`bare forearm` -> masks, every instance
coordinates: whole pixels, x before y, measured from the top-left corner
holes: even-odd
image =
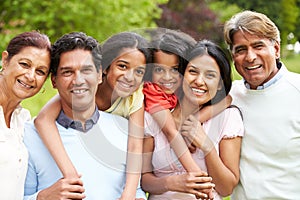
[[[222,196],[227,196],[231,194],[235,186],[237,185],[238,181],[238,177],[235,177],[233,173],[225,166],[224,165],[218,156],[214,156],[216,153],[211,152],[211,153],[207,155],[205,159],[207,164],[207,168],[209,175],[213,178],[213,182],[215,185],[215,190]]]
[[[168,191],[167,183],[167,177],[157,177],[153,174],[150,172],[151,173],[146,173],[142,175],[142,179],[141,183],[143,190],[148,192],[151,194],[161,194]]]
[[[65,150],[59,134],[59,132],[55,123],[57,117],[61,109],[60,99],[56,96],[49,102],[45,105],[39,114],[36,118],[34,122],[35,125],[41,138],[56,162],[62,173],[64,177],[78,177],[77,171],[70,160]]]
[[[197,117],[199,121],[203,123],[204,122],[212,118],[220,113],[224,110],[229,106],[230,106],[232,101],[232,97],[229,95],[224,98],[224,99],[217,103],[213,105],[203,107],[197,114]]]
[[[228,150],[231,149],[228,145],[227,146],[219,150],[222,151],[219,156],[215,149],[214,149],[207,154],[205,158],[206,164],[208,171],[208,172],[213,179],[213,183],[214,182],[216,186],[215,188],[217,192],[223,196],[227,196],[231,194],[234,188],[238,183],[239,179],[239,152],[238,154],[239,148],[236,149],[232,151]],[[230,152],[225,152],[226,155],[224,157],[224,150],[227,150],[226,149]],[[229,140],[225,142],[229,143],[231,141]]]
[[[142,139],[132,138],[134,137],[129,137],[128,145],[128,149],[126,167],[126,182],[124,190],[120,199],[122,200],[125,199],[131,199],[136,196],[135,195],[136,191],[140,178],[142,167],[142,152],[143,144],[142,146],[143,141]]]
[[[160,194],[164,193],[168,191],[188,193],[193,194],[198,198],[207,198],[211,190],[215,186],[211,182],[211,177],[207,177],[207,174],[203,172],[198,172],[194,173],[188,173],[177,175],[173,175],[162,177],[157,177],[151,173],[143,174],[142,179],[142,185],[143,189],[151,194]]]
[[[183,138],[179,133],[170,143],[170,145],[174,151],[182,165],[188,173],[189,172],[197,172],[201,171],[200,167],[197,165],[192,156]]]
[[[155,120],[159,125],[169,142],[176,155],[186,171],[191,172],[201,171],[200,170],[199,166],[197,165],[192,157],[184,140],[182,136],[178,131],[176,127],[176,125],[172,115],[169,110],[162,110],[152,115]]]
[[[137,188],[139,180],[140,180],[140,174],[127,173],[126,176],[126,182],[125,187],[122,193],[121,198],[118,199],[121,200],[135,199],[136,193]]]
[[[191,114],[187,119],[182,126],[182,134],[188,138],[190,142],[192,142],[194,146],[200,149],[204,152],[205,156],[206,165],[208,170],[209,175],[213,178],[213,182],[216,184],[216,189],[222,196],[226,196],[230,194],[237,183],[239,178],[239,157],[240,145],[241,141],[240,138],[230,139],[223,139],[218,143],[219,149],[219,155],[217,152],[215,147],[216,141],[212,141],[205,132],[202,126],[196,118]]]
[[[136,190],[140,179],[142,168],[142,157],[143,147],[144,125],[144,110],[143,108],[130,115],[129,122],[129,126],[128,147],[127,151],[126,174],[126,183],[121,197],[120,200],[134,199],[136,194]]]

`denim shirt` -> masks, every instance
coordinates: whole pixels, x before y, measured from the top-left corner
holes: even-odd
[[[82,132],[86,132],[90,130],[97,122],[98,121],[100,116],[98,108],[96,107],[94,112],[91,118],[87,119],[84,124],[84,126],[81,125],[83,124],[79,121],[76,121],[72,119],[65,115],[65,114],[62,109],[57,119],[57,122],[64,127],[68,129],[69,128],[71,128]]]

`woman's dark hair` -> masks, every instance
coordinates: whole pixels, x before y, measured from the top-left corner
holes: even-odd
[[[230,61],[227,56],[226,54],[221,47],[214,43],[208,40],[202,40],[195,45],[188,54],[187,59],[190,61],[196,57],[201,56],[206,54],[207,55],[211,56],[216,62],[219,67],[220,71],[221,78],[220,83],[223,87],[219,90],[218,90],[214,98],[213,98],[207,103],[204,105],[209,105],[217,103],[223,99],[227,96],[230,90],[232,85],[231,68]],[[185,67],[184,71],[187,68]]]
[[[20,52],[23,48],[30,47],[35,47],[40,49],[44,49],[48,51],[50,54],[51,48],[51,43],[47,35],[41,33],[37,31],[32,31],[30,32],[25,32],[18,35],[11,39],[7,46],[6,50],[8,53],[7,61],[8,61],[14,56]]]
[[[122,32],[112,36],[105,41],[102,46],[102,56],[103,54],[102,65],[103,71],[109,68],[112,62],[118,57],[119,57],[121,52],[126,48],[138,49],[139,51],[143,53],[146,59],[146,63],[150,63],[152,60],[151,51],[150,53],[149,45],[148,41],[145,38],[138,34],[134,32]]]
[[[87,50],[91,51],[93,57],[93,61],[96,67],[98,73],[101,66],[101,59],[102,57],[101,52],[101,48],[97,40],[90,36],[87,36],[85,33],[81,32],[72,32],[67,34],[66,34],[61,37],[53,44],[51,52],[51,72],[55,75],[56,75],[58,66],[60,61],[60,58],[62,53],[71,51],[75,49],[80,49]]]
[[[164,53],[171,54],[178,56],[179,62],[179,71],[183,76],[183,68],[187,63],[186,56],[187,50],[193,47],[196,43],[195,39],[193,38],[189,35],[185,33],[178,30],[174,30],[161,28],[160,28],[153,30],[151,33],[151,41],[150,46],[153,54],[158,51],[163,51]],[[152,67],[147,67],[146,72],[145,78],[147,81],[151,81],[152,73]]]

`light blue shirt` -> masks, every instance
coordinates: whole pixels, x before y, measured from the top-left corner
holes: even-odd
[[[286,70],[286,68],[283,63],[279,62],[277,65],[278,69],[278,71],[275,75],[274,77],[273,77],[268,81],[262,85],[259,86],[255,89],[258,90],[262,90],[270,86],[278,81],[283,75]],[[250,84],[246,82],[247,81],[243,79],[244,81],[245,87],[248,89],[250,89]]]
[[[128,120],[119,116],[106,113],[100,111],[100,117],[96,125],[86,133],[77,131],[71,128],[67,129],[57,123],[58,128],[65,148],[77,170],[81,174],[85,190],[86,200],[115,200],[120,197],[125,185],[126,175],[125,171],[126,165],[128,130]],[[48,187],[55,183],[62,175],[54,160],[44,145],[35,128],[33,122],[25,124],[25,132],[24,141],[29,153],[29,162],[27,175],[25,183],[25,194],[24,199],[35,200],[39,191]],[[139,186],[136,197],[146,199],[145,194]]]

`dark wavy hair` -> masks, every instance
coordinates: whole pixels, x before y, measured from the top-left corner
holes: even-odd
[[[222,87],[211,100],[204,105],[209,105],[214,104],[219,102],[227,96],[231,88],[232,84],[232,74],[231,69],[230,60],[227,56],[227,55],[220,46],[208,40],[203,40],[199,42],[188,52],[187,58],[189,61],[197,57],[205,54],[211,56],[216,62],[219,67],[220,71],[221,79],[221,83]],[[186,68],[185,66],[184,71]]]
[[[24,32],[15,36],[15,37],[11,39],[7,46],[6,50],[8,53],[7,61],[9,62],[11,58],[20,52],[23,48],[30,47],[35,47],[40,49],[44,49],[51,53],[51,43],[47,35],[41,33],[37,31],[32,31],[28,32]]]
[[[143,53],[146,59],[146,63],[151,63],[152,59],[151,53],[149,47],[149,43],[145,38],[138,34],[134,32],[122,32],[112,36],[105,41],[102,46],[102,56],[103,54],[102,65],[103,71],[109,68],[111,64],[120,54],[125,48],[135,48],[139,50],[139,51]]]
[[[151,31],[151,39],[150,46],[153,58],[154,58],[154,53],[158,51],[163,51],[164,53],[171,54],[178,56],[179,64],[179,71],[183,76],[183,68],[187,63],[186,56],[187,50],[191,48],[196,44],[196,40],[194,38],[187,34],[179,30],[174,30],[162,28],[158,28]],[[148,67],[146,70],[145,80],[147,81],[151,81],[152,79],[152,67]]]
[[[60,57],[62,53],[71,51],[75,49],[80,49],[87,50],[91,51],[93,57],[93,61],[96,67],[98,73],[101,66],[102,55],[101,54],[101,47],[97,40],[90,36],[87,36],[85,33],[81,32],[72,32],[67,34],[64,35],[60,38],[52,45],[51,54],[51,73],[54,75],[58,74],[57,73],[57,69],[60,61]]]

